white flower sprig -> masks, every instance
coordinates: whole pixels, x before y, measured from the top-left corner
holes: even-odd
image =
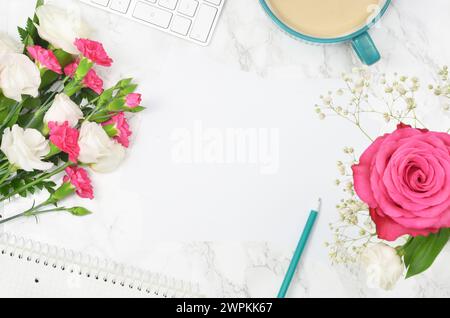
[[[449,113],[450,113],[450,84],[449,71],[447,66],[444,66],[438,73],[439,78],[439,82],[437,84],[433,85],[429,85],[429,89],[432,90],[435,95],[441,98],[443,102],[443,106],[442,108],[444,112]],[[450,127],[446,132],[450,133]]]
[[[375,226],[370,217],[367,205],[360,200],[356,195],[352,179],[351,166],[356,163],[356,159],[353,148],[347,147],[343,149],[347,157],[347,161],[338,161],[337,166],[339,173],[339,177],[335,182],[338,187],[344,192],[345,197],[336,207],[339,214],[339,221],[329,224],[330,229],[333,233],[333,242],[329,242],[325,243],[329,250],[329,255],[333,264],[347,264],[356,263],[359,259],[361,255],[368,246],[377,242],[376,235]]]
[[[331,90],[325,95],[320,96],[321,104],[315,105],[315,110],[321,120],[328,117],[337,116],[343,118],[353,124],[367,137],[371,140],[374,140],[365,127],[364,120],[369,115],[381,117],[387,123],[406,123],[416,127],[426,127],[416,114],[417,105],[416,93],[421,87],[419,79],[414,77],[401,76],[395,73],[392,79],[387,77],[385,74],[375,77],[369,72],[368,68],[355,68],[351,74],[342,74],[342,78],[346,86],[333,92]]]

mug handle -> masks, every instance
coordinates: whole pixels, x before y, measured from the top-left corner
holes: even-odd
[[[355,51],[362,62],[367,65],[372,65],[379,61],[381,58],[380,54],[368,32],[365,32],[357,36],[352,39],[352,46]]]

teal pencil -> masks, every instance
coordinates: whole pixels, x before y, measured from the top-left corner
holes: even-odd
[[[322,202],[320,198],[319,203],[317,210],[312,210],[309,217],[297,247],[282,285],[278,294],[278,298],[285,298],[291,283],[294,276],[303,253],[305,249],[307,244],[313,228],[316,221],[321,208],[321,204]]]

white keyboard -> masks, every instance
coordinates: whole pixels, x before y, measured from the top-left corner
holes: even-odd
[[[209,44],[224,4],[225,0],[79,0],[83,2],[115,14],[120,15],[179,37],[204,46]]]

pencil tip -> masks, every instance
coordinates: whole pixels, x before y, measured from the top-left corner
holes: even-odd
[[[318,201],[318,205],[316,211],[316,212],[320,212],[322,207],[322,204],[323,202],[321,198],[320,197]]]

